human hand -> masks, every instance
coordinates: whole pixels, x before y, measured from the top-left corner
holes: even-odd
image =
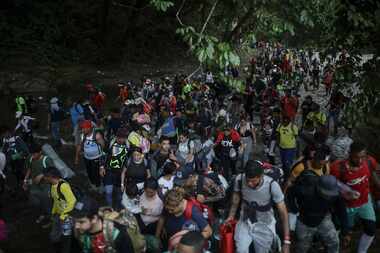
[[[101,177],[104,177],[106,175],[106,171],[104,167],[105,166],[101,166],[99,170],[99,173]]]

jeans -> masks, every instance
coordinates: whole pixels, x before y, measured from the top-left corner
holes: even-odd
[[[319,235],[323,242],[326,248],[328,253],[339,253],[339,239],[338,234],[332,221],[330,215],[326,215],[326,216],[318,226],[314,227],[310,227],[305,225],[298,219],[296,227],[296,236],[297,240],[296,249],[296,253],[303,253],[308,252],[312,244],[313,239],[315,235]]]
[[[86,159],[84,159],[88,177],[90,181],[90,183],[97,187],[100,187],[101,183],[101,179],[99,171],[100,167],[100,163],[99,159],[90,160]]]
[[[51,133],[54,141],[58,144],[60,144],[61,137],[60,136],[60,123],[62,123],[58,121],[56,122],[51,122]]]
[[[296,148],[285,149],[281,148],[280,149],[280,153],[282,165],[284,173],[285,180],[287,179],[290,173],[290,170],[295,158],[296,152]]]
[[[107,170],[104,178],[105,194],[107,205],[110,206],[117,208],[115,209],[120,209],[121,207],[122,194],[121,187],[121,172],[117,171],[115,171]],[[114,192],[116,196],[116,203],[117,204],[113,205],[113,196]]]
[[[49,191],[48,187],[41,187],[43,188],[37,187],[31,187],[29,199],[31,205],[38,210],[39,215],[49,215],[51,212],[52,201],[49,197]]]

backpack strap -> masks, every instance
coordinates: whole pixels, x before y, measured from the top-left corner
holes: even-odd
[[[44,156],[42,162],[43,168],[46,169],[47,169],[47,165],[46,160],[49,158],[46,156]]]
[[[192,218],[192,214],[193,204],[192,200],[188,199],[190,200],[187,200],[187,202],[186,207],[184,212],[184,216],[186,220],[191,220]]]
[[[342,161],[340,162],[338,168],[339,166],[339,175],[340,181],[343,176],[345,172],[345,163],[346,162]]]
[[[115,241],[120,232],[115,226],[114,222],[106,219],[103,222],[103,233],[105,241],[106,247],[105,253],[106,252],[113,252],[114,249],[115,251]]]
[[[60,180],[57,186],[57,192],[59,200],[65,200],[65,197],[62,192],[61,189],[62,184],[66,183],[66,181],[62,180]]]

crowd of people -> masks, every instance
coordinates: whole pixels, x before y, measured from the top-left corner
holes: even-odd
[[[258,43],[246,74],[234,68],[226,68],[225,74],[235,78],[246,78],[244,92],[237,92],[218,80],[211,70],[192,78],[181,75],[154,81],[145,77],[141,82],[122,82],[118,84],[120,91],[116,100],[107,96],[107,89],[98,87],[88,82],[83,86],[83,97],[67,106],[59,95],[49,98],[48,123],[54,149],[70,149],[62,140],[63,122],[70,118],[75,149],[71,159],[76,166],[74,173],[85,167],[86,177],[80,178],[80,185],[69,178],[65,178],[55,158],[46,153],[34,133],[36,123],[41,121],[23,96],[16,97],[16,128],[3,124],[0,128],[2,143],[1,164],[1,191],[8,189],[14,198],[26,198],[38,215],[35,222],[50,231],[49,238],[56,252],[110,253],[173,252],[186,253],[219,252],[257,253],[294,251],[304,253],[313,247],[332,253],[355,246],[358,253],[368,252],[376,233],[376,214],[380,207],[380,194],[379,168],[376,160],[366,152],[366,144],[351,138],[351,131],[342,120],[343,109],[348,100],[334,85],[334,72],[348,62],[349,54],[343,50],[338,58],[328,57],[321,59],[313,52],[285,48],[279,44]],[[317,103],[314,96],[323,84],[326,104]],[[353,230],[362,229],[360,240],[352,240]],[[230,225],[233,237],[227,237],[222,228]],[[15,184],[6,186],[11,175],[16,178]],[[221,245],[232,239],[232,249]],[[360,220],[362,227],[356,226]]]

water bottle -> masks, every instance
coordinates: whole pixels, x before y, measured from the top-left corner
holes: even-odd
[[[68,217],[69,218],[67,218],[63,221],[62,222],[61,228],[62,230],[62,235],[65,236],[70,236],[72,234],[72,230],[73,224],[72,219]]]

